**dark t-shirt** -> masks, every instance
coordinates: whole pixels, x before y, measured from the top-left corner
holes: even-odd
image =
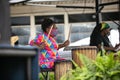
[[[104,46],[108,47],[112,46],[110,42],[108,37],[106,36],[104,36],[104,37],[99,34],[99,35],[94,34],[94,36],[93,34],[90,38],[90,46],[97,46],[103,42]]]

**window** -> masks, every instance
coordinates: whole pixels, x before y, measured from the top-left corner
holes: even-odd
[[[54,22],[58,24],[59,23],[64,23],[64,16],[62,15],[49,15],[47,16],[35,16],[35,24],[41,24],[44,18],[50,18],[54,21],[56,21]]]
[[[69,17],[69,22],[71,23],[76,22],[74,23],[81,22],[95,22],[95,18],[93,18],[94,13],[90,13],[92,14],[70,14]]]
[[[57,42],[59,43],[63,43],[65,39],[64,32],[64,24],[56,24],[56,25],[58,29],[58,34],[56,38]]]
[[[73,23],[71,29],[71,33],[70,38],[71,42],[73,42],[86,38],[90,36],[92,31],[96,24],[97,23]]]
[[[95,17],[94,19],[95,13],[90,13],[88,14],[70,14],[69,17],[69,22],[71,23],[75,22],[73,23],[82,22],[94,22],[96,21]],[[103,12],[102,15],[102,20],[105,21],[119,20],[120,19],[119,12]]]
[[[13,33],[19,37],[19,42],[18,40],[19,45],[28,45],[28,43],[30,35],[30,16],[21,16],[17,17],[11,17],[11,22],[12,28],[11,26],[12,30],[12,34]]]
[[[23,25],[30,25],[30,17],[28,16],[22,16],[18,17],[11,17],[11,24],[12,26]]]
[[[113,21],[118,20],[119,22],[120,17],[119,13],[120,14],[119,12],[110,12],[108,13],[102,13],[102,20],[105,21],[110,21],[115,20]]]
[[[19,42],[18,40],[19,45],[28,45],[28,43],[30,35],[30,26],[12,26],[12,33],[13,33],[19,37]]]

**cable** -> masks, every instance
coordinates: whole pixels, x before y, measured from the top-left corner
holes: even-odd
[[[84,0],[84,5],[86,8],[86,0]],[[83,14],[85,12],[85,8],[83,8]]]

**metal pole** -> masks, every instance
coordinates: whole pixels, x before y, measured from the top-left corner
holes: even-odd
[[[94,7],[92,6],[62,6],[56,5],[57,8],[83,8],[90,9],[94,9]]]
[[[99,4],[100,4],[100,0],[96,0],[96,25],[100,25],[98,24],[102,21],[101,10],[98,9],[100,9]],[[102,9],[102,8],[101,7],[101,9]]]
[[[98,11],[99,9],[98,0],[96,0],[95,4],[96,2],[96,25],[99,25],[99,16]]]
[[[119,25],[120,23],[120,0],[118,0],[119,3],[118,6],[119,11],[118,9],[119,14],[118,18],[119,16]],[[119,43],[120,41],[120,25],[118,26],[119,36]]]
[[[10,34],[11,36],[10,30],[11,32],[10,25],[10,11],[9,0],[0,0],[0,11],[1,9],[0,16],[0,45],[10,45]]]

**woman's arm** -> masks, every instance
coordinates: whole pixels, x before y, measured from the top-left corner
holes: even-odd
[[[45,43],[43,41],[40,45],[34,42],[33,41],[33,46],[35,46],[40,49],[44,49],[45,47]]]
[[[118,48],[114,47],[111,47],[103,46],[106,51],[108,50],[112,51],[116,51],[114,50]],[[101,45],[99,43],[98,48],[101,49]]]
[[[68,41],[70,40],[67,40],[63,43],[58,45],[58,49],[68,46],[70,42]]]

